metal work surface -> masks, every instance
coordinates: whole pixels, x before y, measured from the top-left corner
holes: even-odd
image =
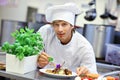
[[[32,71],[28,73],[24,74],[20,74],[9,72],[4,71],[6,70],[0,70],[0,76],[12,79],[19,80],[74,80],[74,77],[70,78],[58,78],[60,77],[57,78],[48,76],[39,72],[39,70]],[[97,65],[98,73],[102,75],[99,77],[102,77],[112,75],[117,76],[115,75],[120,73],[120,67],[113,65],[101,63],[98,62]],[[5,62],[5,53],[0,53],[0,61]],[[120,76],[118,75],[117,75],[118,77]]]

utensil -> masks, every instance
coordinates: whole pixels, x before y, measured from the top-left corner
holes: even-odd
[[[92,0],[89,4],[89,8],[90,8],[87,12],[86,10],[86,15],[84,16],[85,20],[90,21],[96,20],[95,19],[97,15],[96,6],[96,0]]]
[[[65,61],[61,64],[61,69],[65,63]]]
[[[54,67],[56,67],[56,64],[53,62],[49,62],[49,66],[50,65]]]
[[[60,65],[61,64],[56,64],[52,61],[55,60],[51,57],[49,57],[48,60],[50,65],[55,67],[58,68],[62,68],[65,63],[65,61]]]

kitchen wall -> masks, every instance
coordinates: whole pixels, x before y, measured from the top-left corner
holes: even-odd
[[[28,4],[30,5],[28,6],[38,7],[39,9],[38,8],[38,13],[43,13],[44,14],[46,8],[53,5],[57,4],[61,4],[69,2],[75,2],[80,8],[83,13],[78,16],[77,18],[76,25],[79,26],[83,27],[85,23],[86,24],[109,24],[104,22],[106,21],[104,21],[104,20],[100,18],[100,15],[104,13],[105,6],[108,1],[111,1],[109,0],[96,0],[96,6],[97,16],[94,21],[86,21],[84,18],[85,14],[86,16],[85,12],[91,8],[89,6],[85,7],[85,5],[86,5],[93,0],[59,0],[61,1],[57,0],[37,0],[33,2],[34,1],[30,0]],[[114,10],[116,6],[112,6],[113,11]],[[112,5],[115,5],[113,2]],[[113,1],[115,2],[116,0]]]
[[[107,6],[107,10],[115,16],[118,16],[119,11],[118,13],[116,13],[117,11],[118,6],[117,1],[118,0],[96,0],[96,8],[97,16],[94,21],[88,21],[84,19],[85,13],[81,15],[78,17],[76,25],[81,25],[81,26],[85,24],[98,24],[111,25],[116,25],[117,20],[111,20],[110,18],[106,19],[102,20],[104,19],[100,18],[100,15],[104,14],[105,10],[106,5]]]
[[[30,0],[28,4],[29,6],[38,7],[39,7],[38,13],[44,13],[46,8],[53,5],[57,4],[61,4],[69,2],[75,2],[80,8],[83,13],[79,15],[76,21],[76,25],[79,26],[83,27],[85,23],[88,24],[86,23],[91,23],[92,24],[93,23],[98,24],[102,24],[104,21],[98,16],[103,13],[104,13],[104,10],[105,4],[107,0],[96,0],[97,15],[96,19],[94,21],[90,21],[90,22],[85,20],[84,18],[85,14],[86,11],[89,10],[90,7],[86,6],[85,8],[85,4],[86,5],[91,1],[93,0],[37,0],[33,2],[34,1]]]
[[[22,21],[26,21],[27,7],[27,0],[18,0],[18,4],[16,5],[10,5],[4,6],[0,6],[0,32],[1,30],[1,21],[2,19],[13,20]]]
[[[91,23],[95,24],[93,23],[97,24],[101,24],[104,23],[104,19],[103,21],[99,16],[100,14],[104,13],[105,4],[107,0],[96,0],[96,4],[97,16],[95,20],[93,21],[86,21],[84,18],[86,10],[90,9],[88,8],[90,7],[83,7],[83,5],[86,5],[91,1],[93,0],[18,0],[18,5],[16,6],[0,6],[0,26],[1,24],[1,19],[15,20],[22,21],[26,21],[27,14],[27,10],[28,6],[35,7],[33,8],[38,8],[38,13],[40,13],[44,14],[46,8],[53,5],[57,4],[61,4],[69,2],[75,2],[80,8],[82,12],[83,10],[83,13],[77,17],[76,25],[79,26],[83,27],[85,23],[86,24],[93,24]]]
[[[18,4],[14,6],[15,5],[11,6],[13,5],[9,6],[11,5],[5,6],[0,6],[0,15],[2,19],[6,19],[11,20],[9,19],[16,20],[25,21],[26,19],[27,5],[27,1],[25,0],[20,0]]]

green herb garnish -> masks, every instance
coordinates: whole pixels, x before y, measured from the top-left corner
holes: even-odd
[[[51,58],[50,56],[48,59],[49,62],[52,62],[53,60],[52,56]]]

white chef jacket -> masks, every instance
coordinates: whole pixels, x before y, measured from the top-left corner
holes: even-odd
[[[81,34],[76,31],[75,30],[75,34],[74,32],[71,40],[68,44],[64,45],[61,44],[60,41],[55,34],[55,33],[51,25],[48,24],[40,28],[38,32],[40,32],[41,35],[43,39],[45,47],[44,48],[46,53],[54,58],[54,62],[57,64],[61,64],[65,61],[64,67],[68,67],[66,68],[71,69],[74,71],[76,71],[76,68],[81,66],[85,66],[91,71],[89,72],[96,73],[97,73],[96,68],[96,64],[95,57],[92,46],[90,44]]]

